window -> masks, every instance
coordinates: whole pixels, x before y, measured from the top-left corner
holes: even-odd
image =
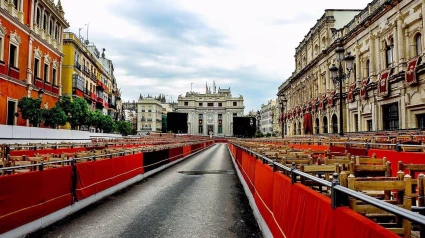
[[[383,112],[384,130],[395,130],[399,128],[399,118],[398,107],[398,103],[395,103],[391,104],[382,106]]]
[[[355,129],[354,127],[355,132],[359,132],[359,119],[358,114],[354,114]]]
[[[51,19],[49,22],[49,35],[51,35],[52,37],[53,33],[53,22]]]
[[[198,132],[199,134],[203,134],[203,127],[204,126],[200,125],[198,127]]]
[[[420,33],[416,35],[415,38],[415,50],[416,56],[418,56],[422,54],[422,46],[421,39],[421,35]]]
[[[46,14],[42,15],[44,16],[43,19],[43,29],[47,31],[48,30],[47,27],[47,15]]]
[[[40,77],[40,63],[39,59],[35,58],[34,69],[34,76],[38,78]]]
[[[199,114],[198,117],[199,119],[203,119],[203,114]]]
[[[4,43],[3,38],[4,36],[0,30],[0,62],[3,62],[3,57],[4,47]]]
[[[17,46],[16,46],[12,44],[10,45],[9,60],[9,65],[15,67],[13,68],[17,68],[18,63],[17,60]]]
[[[315,121],[316,125],[315,130],[315,134],[320,134],[320,123],[318,118],[317,117]]]
[[[237,113],[233,113],[233,117],[237,117]]]
[[[57,77],[57,71],[54,67],[53,69],[52,76],[53,85],[57,86],[58,84],[57,79],[56,75]],[[87,87],[86,88],[88,91]]]
[[[44,78],[45,82],[49,82],[49,65],[45,64],[44,67]]]
[[[17,111],[17,101],[13,100],[8,100],[7,103],[7,125],[16,125],[16,118],[15,114]]]
[[[208,103],[208,105],[207,103],[208,107],[213,107],[213,103]]]
[[[222,130],[222,125],[219,125],[218,128],[218,134],[222,134],[223,133]]]
[[[218,114],[218,119],[222,119],[222,114]]]
[[[200,108],[202,105],[203,107],[203,103],[199,103]]]
[[[221,107],[222,107],[222,103],[218,103],[218,106]]]
[[[40,8],[37,7],[36,14],[36,22],[37,26],[40,26],[40,18],[41,20],[40,13]]]
[[[328,121],[327,117],[324,117],[323,120],[324,132],[325,134],[329,133],[328,130]]]
[[[417,127],[421,129],[424,129],[425,127],[425,114],[421,114],[417,115],[418,126]]]
[[[372,120],[368,120],[366,121],[367,127],[367,131],[373,131],[373,127]]]
[[[188,102],[184,102],[184,106],[188,106]]]
[[[237,106],[237,102],[233,102],[233,106]]]
[[[392,66],[393,62],[393,50],[394,44],[393,46],[393,41],[391,38],[389,46],[387,43],[386,46],[385,50],[386,52],[386,68],[388,68]]]
[[[17,10],[19,10],[19,1],[17,0],[13,0],[14,8]]]
[[[370,61],[371,60],[367,59],[366,64],[366,76],[369,77],[370,75]]]
[[[334,114],[332,117],[332,130],[333,130],[332,132],[336,134],[338,133],[338,120],[336,115]]]

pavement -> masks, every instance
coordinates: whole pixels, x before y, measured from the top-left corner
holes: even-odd
[[[226,144],[217,144],[157,174],[143,180],[84,209],[44,229],[28,235],[26,237],[176,237],[180,238],[193,237],[221,237],[262,237],[261,233],[241,184],[236,174]]]

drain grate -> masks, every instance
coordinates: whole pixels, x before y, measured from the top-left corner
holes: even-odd
[[[179,171],[179,173],[183,174],[192,175],[196,175],[213,174],[223,174],[234,175],[234,171],[232,170],[211,170],[205,171],[197,170],[194,170],[190,171]]]

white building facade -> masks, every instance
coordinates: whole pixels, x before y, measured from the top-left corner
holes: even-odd
[[[204,135],[233,136],[233,117],[240,117],[244,116],[244,100],[242,94],[238,97],[232,97],[230,88],[228,89],[220,89],[219,87],[218,92],[209,90],[204,94],[193,92],[188,92],[184,97],[180,95],[178,99],[178,103],[175,108],[177,112],[188,113],[188,133],[191,134]]]
[[[261,109],[260,131],[264,134],[268,133],[273,134],[274,129],[273,124],[274,115],[276,106],[276,101],[274,100],[269,100],[267,104],[262,104]]]
[[[162,116],[163,110],[161,102],[151,97],[145,97],[147,98],[140,97],[137,104],[137,132],[161,132],[162,128]]]

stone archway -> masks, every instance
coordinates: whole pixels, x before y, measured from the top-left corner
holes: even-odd
[[[320,122],[319,118],[316,118],[315,123],[315,134],[320,134]]]
[[[338,132],[338,119],[335,113],[334,115],[333,113],[332,118],[332,133],[337,134]]]
[[[328,120],[326,116],[324,116],[323,119],[323,129],[324,127],[323,133],[325,134],[329,133],[328,126]]]

